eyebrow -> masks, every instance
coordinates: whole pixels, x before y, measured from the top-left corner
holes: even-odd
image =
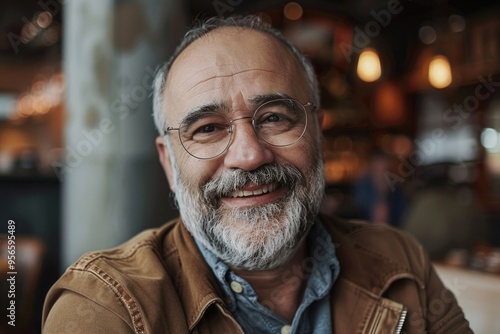
[[[262,104],[273,100],[280,99],[293,99],[291,96],[285,93],[270,93],[272,94],[268,94],[258,95],[248,100],[253,104],[253,105],[258,106]]]
[[[202,117],[204,113],[211,112],[226,112],[226,114],[229,110],[226,103],[222,102],[213,102],[215,103],[211,103],[196,107],[188,111],[187,115],[181,120],[181,123],[185,122],[183,123],[189,124],[194,122]]]

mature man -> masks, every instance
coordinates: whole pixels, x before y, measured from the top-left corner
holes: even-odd
[[[301,53],[277,32],[253,17],[210,20],[191,30],[168,63],[160,70],[155,82],[155,122],[161,134],[156,141],[161,162],[179,207],[181,218],[152,231],[146,231],[115,249],[87,254],[74,264],[49,292],[44,309],[43,332],[122,333],[347,333],[469,333],[468,324],[451,293],[445,289],[419,246],[413,239],[390,228],[317,217],[324,187],[320,125],[322,117],[316,80],[311,66]]]

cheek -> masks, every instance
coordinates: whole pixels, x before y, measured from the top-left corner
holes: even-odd
[[[199,189],[209,181],[214,178],[217,172],[217,166],[221,163],[217,163],[217,159],[209,160],[203,160],[197,159],[191,156],[187,152],[183,152],[179,157],[178,163],[179,169],[179,174],[184,184],[194,188]]]
[[[279,152],[275,151],[278,157],[277,162],[286,163],[290,164],[294,166],[304,173],[305,172],[311,172],[315,167],[317,163],[321,157],[319,153],[320,152],[319,147],[317,141],[315,137],[303,135],[305,136],[302,139],[294,145],[287,148],[281,148]]]
[[[319,138],[315,134],[311,133],[305,133],[300,143],[302,158],[307,163],[311,163],[320,157],[321,147],[321,142]]]
[[[323,154],[316,135],[311,137],[304,138],[304,143],[302,147],[303,150],[300,162],[304,171],[308,172],[303,174],[307,175],[313,175],[318,167],[323,164]]]

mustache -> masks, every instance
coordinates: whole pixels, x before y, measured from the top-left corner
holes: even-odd
[[[246,171],[239,169],[227,170],[214,179],[206,183],[203,187],[203,195],[206,201],[212,203],[217,202],[220,198],[228,195],[250,184],[253,184],[258,186],[277,182],[280,187],[286,185],[292,190],[299,184],[304,184],[305,178],[299,169],[291,165],[266,164],[252,171]]]

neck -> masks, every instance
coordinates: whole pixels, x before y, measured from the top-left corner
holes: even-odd
[[[291,323],[302,299],[309,274],[303,269],[303,262],[307,255],[306,237],[301,242],[295,254],[282,266],[276,269],[261,271],[248,271],[237,269],[232,269],[235,273],[246,280],[255,290],[261,304],[286,320]]]

